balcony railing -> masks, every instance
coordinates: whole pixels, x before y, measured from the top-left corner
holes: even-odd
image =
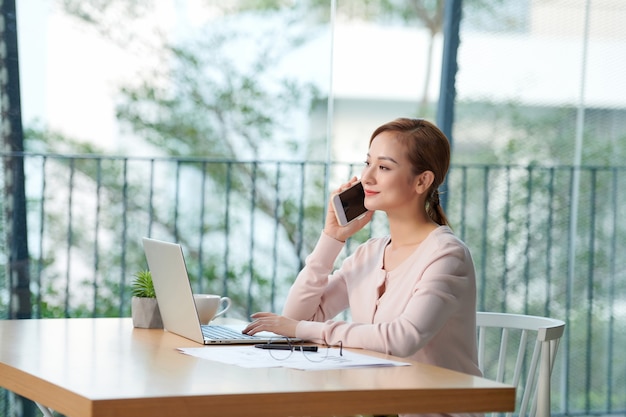
[[[5,167],[17,158],[24,161],[29,253],[30,306],[17,305],[10,293],[9,254],[14,242],[4,239],[5,267],[0,277],[0,318],[8,318],[20,308],[30,317],[74,317],[129,316],[130,283],[135,272],[147,267],[140,243],[143,235],[182,243],[195,292],[228,294],[235,302],[230,316],[244,317],[257,310],[280,311],[286,292],[321,231],[329,189],[360,172],[361,164],[328,164],[321,162],[212,160],[197,158],[146,158],[25,154],[2,154]],[[452,165],[444,195],[448,216],[455,232],[471,247],[478,275],[478,310],[553,316],[568,322],[553,378],[553,414],[558,415],[624,415],[626,411],[626,259],[622,256],[626,251],[626,167]],[[383,215],[376,215],[373,222],[350,241],[342,256],[348,255],[361,240],[387,232]],[[11,230],[6,216],[10,199],[3,199],[4,236]]]

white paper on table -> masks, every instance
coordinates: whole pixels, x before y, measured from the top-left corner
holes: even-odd
[[[287,359],[275,359],[280,356],[286,356],[286,352],[270,354],[268,350],[256,348],[251,346],[212,346],[193,348],[178,348],[179,351],[185,354],[200,358],[248,368],[284,367],[303,370],[318,370],[341,369],[357,367],[373,367],[406,366],[410,364],[408,363],[370,356],[343,349],[341,357],[339,348],[329,348],[327,353],[326,348],[322,348],[316,353],[307,353],[311,359],[307,359],[301,351],[293,351]]]

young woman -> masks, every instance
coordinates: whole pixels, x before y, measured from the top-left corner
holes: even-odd
[[[446,176],[450,160],[450,145],[444,134],[433,124],[421,119],[398,119],[381,126],[373,132],[361,181],[365,190],[366,216],[343,227],[339,226],[331,204],[328,209],[324,230],[317,244],[290,290],[282,316],[265,312],[253,314],[253,321],[244,332],[251,334],[267,331],[333,345],[362,348],[407,358],[475,375],[481,375],[477,365],[475,313],[475,272],[469,249],[452,233],[440,204],[438,188]],[[346,240],[370,221],[374,211],[385,212],[389,223],[389,236],[371,239],[361,245],[333,272],[334,263]],[[349,307],[352,321],[334,320],[337,315]],[[335,192],[346,189],[358,180],[354,178]]]

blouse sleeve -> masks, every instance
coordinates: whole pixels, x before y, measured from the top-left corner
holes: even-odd
[[[334,262],[344,246],[343,242],[338,241],[322,233],[315,248],[306,259],[304,267],[296,279],[289,292],[283,311],[283,315],[298,320],[302,320],[322,322],[332,318],[348,307],[348,300],[346,287],[344,281],[333,275]]]

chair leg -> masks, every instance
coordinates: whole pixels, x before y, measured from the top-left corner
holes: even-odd
[[[551,403],[550,393],[551,389],[550,379],[551,361],[550,342],[543,342],[541,349],[541,357],[539,369],[539,378],[537,396],[537,417],[550,417],[551,413],[550,409]]]
[[[51,410],[44,406],[36,402],[35,403],[36,405],[45,417],[53,417],[53,414]]]

